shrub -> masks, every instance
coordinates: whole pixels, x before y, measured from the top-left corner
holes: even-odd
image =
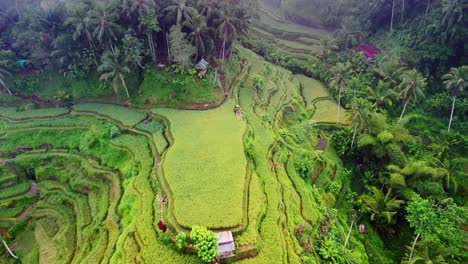
[[[212,261],[217,255],[218,244],[216,235],[211,231],[208,230],[204,227],[198,226],[194,226],[190,234],[190,239],[196,243],[196,248],[198,252],[198,256],[204,261],[208,263]]]
[[[302,152],[295,160],[295,164],[297,172],[298,172],[303,179],[307,179],[310,177],[313,164],[313,161],[309,155],[306,154],[308,153]]]
[[[176,237],[177,243],[176,245],[179,250],[182,250],[184,248],[186,240],[186,234],[184,232],[180,232]]]

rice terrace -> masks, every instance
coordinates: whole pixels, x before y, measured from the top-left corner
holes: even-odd
[[[262,263],[355,263],[467,263],[468,122],[468,72],[466,43],[468,39],[468,1],[462,0],[405,1],[307,0],[1,0],[0,9],[0,263]]]

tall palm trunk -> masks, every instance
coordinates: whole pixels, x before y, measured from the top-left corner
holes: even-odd
[[[168,55],[167,56],[169,65],[171,62],[170,48],[169,44],[168,33],[165,34],[166,38],[166,42],[167,50]]]
[[[448,127],[448,132],[450,132],[452,120],[453,118],[454,111],[456,99],[456,96],[453,96],[453,101],[451,111],[450,119]]]
[[[391,17],[390,28],[390,34],[394,33],[393,32],[393,27],[394,17],[395,5],[395,1],[397,0],[393,0],[392,9]]]
[[[409,257],[409,262],[411,262],[413,255],[416,244],[420,236],[420,233],[418,233],[413,242]],[[420,227],[422,227],[423,223],[424,222],[421,222]]]
[[[222,55],[222,69],[224,65],[225,50],[226,44],[227,33],[225,30],[224,34],[223,38],[224,38],[223,42]]]
[[[341,99],[342,89],[340,86],[339,93],[339,98],[337,106],[337,115],[336,124],[338,124],[339,123],[340,113]]]
[[[400,20],[400,24],[402,22],[404,18],[405,6],[405,0],[402,0],[402,12]]]
[[[18,259],[18,258],[11,250],[8,246],[6,242],[2,239],[2,241],[4,246],[12,257],[16,259]]]
[[[404,114],[406,110],[406,108],[408,104],[409,100],[406,100],[404,106],[404,107],[400,116],[399,121],[398,119],[398,123],[399,125],[401,121]]]
[[[350,237],[353,225],[355,221],[354,219],[353,219],[350,226],[345,242],[344,245],[345,249],[346,247]]]
[[[123,74],[119,74],[119,77],[124,86],[126,93],[128,98],[130,98],[129,92],[125,81],[122,75]]]
[[[357,125],[354,127],[354,131],[351,144],[351,149],[354,145],[355,139],[357,132]]]
[[[157,58],[156,59],[156,54],[155,50],[153,37],[152,33],[148,33],[147,36],[148,43],[152,57],[153,61],[156,62]]]
[[[425,22],[427,20],[427,16],[429,11],[431,1],[429,0],[427,2],[427,4],[425,14]]]

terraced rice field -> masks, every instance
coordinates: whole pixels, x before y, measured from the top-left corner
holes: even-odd
[[[228,229],[233,231],[238,252],[250,257],[242,263],[302,263],[301,257],[309,238],[297,235],[297,228],[301,226],[310,230],[319,226],[326,206],[330,203],[327,197],[322,197],[324,189],[341,176],[342,168],[330,147],[323,152],[315,152],[318,136],[313,123],[335,123],[336,105],[319,82],[302,76],[295,76],[289,71],[266,62],[251,51],[240,48],[239,53],[246,62],[233,82],[233,97],[218,108],[204,111],[166,109],[138,110],[114,105],[92,104],[76,104],[71,110],[53,109],[18,112],[12,108],[0,108],[0,227],[15,231],[17,227],[15,251],[24,263],[138,263],[201,263],[195,255],[177,251],[171,238],[176,233],[187,230],[194,225],[202,225],[212,229]],[[296,162],[300,155],[309,155],[314,164],[306,178],[298,174]],[[267,82],[263,92],[254,90],[252,76],[260,76]],[[163,233],[157,226],[161,219],[170,227],[170,233]],[[347,221],[340,221],[345,225],[334,234],[344,240]],[[243,115],[238,117],[232,112],[235,104],[240,104]],[[321,259],[316,254],[314,262]]]
[[[23,230],[16,234],[15,253],[26,263],[134,263],[142,260],[152,263],[199,263],[197,256],[180,253],[161,240],[162,233],[157,227],[160,209],[156,197],[161,192],[156,176],[158,153],[154,138],[159,138],[164,129],[148,131],[131,128],[148,117],[146,113],[122,107],[121,106],[97,105],[76,106],[72,112],[52,109],[17,112],[12,109],[0,108],[0,227],[12,230]],[[111,135],[112,126],[119,131]]]
[[[305,26],[293,23],[276,16],[270,12],[261,8],[258,19],[255,19],[251,31],[252,34],[271,43],[281,50],[294,55],[300,54],[309,55],[319,43],[319,39],[329,34],[329,32],[325,30]]]
[[[188,228],[194,225],[201,225],[211,228],[219,228],[238,227],[242,222],[244,209],[243,204],[247,162],[245,157],[242,138],[246,128],[245,122],[233,112],[235,102],[231,100],[218,108],[206,111],[186,111],[166,109],[153,109],[155,113],[167,118],[174,141],[167,152],[163,162],[164,175],[167,180],[173,199],[174,216],[178,223]]]
[[[329,98],[331,99],[329,94],[324,85],[320,82],[314,79],[313,79],[301,74],[297,74],[293,76],[300,81],[301,85],[301,92],[303,97],[306,104],[307,109],[309,109],[313,108],[313,102],[319,98]]]
[[[300,81],[301,85],[301,92],[307,109],[313,111],[312,120],[317,123],[336,123],[337,103],[330,95],[322,83],[314,79],[308,77],[304,75],[297,74],[293,76]],[[340,118],[339,123],[346,125],[350,124],[349,114],[343,107],[340,111]]]

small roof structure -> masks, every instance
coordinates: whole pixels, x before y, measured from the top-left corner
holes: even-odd
[[[218,241],[218,247],[217,252],[218,250],[218,256],[221,258],[226,258],[234,256],[235,248],[235,246],[233,236],[231,231],[222,231],[224,232],[220,232],[216,233],[216,234]]]
[[[361,53],[362,52],[366,59],[373,59],[380,53],[377,49],[370,45],[366,44],[362,44],[357,46],[357,51],[358,49]]]
[[[195,66],[195,69],[200,70],[207,70],[207,69],[209,65],[209,64],[206,60],[202,58]]]

